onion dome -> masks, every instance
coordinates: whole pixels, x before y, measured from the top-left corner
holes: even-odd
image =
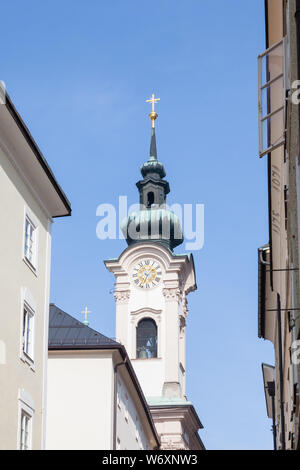
[[[169,210],[160,208],[156,209],[152,208],[134,212],[124,219],[121,225],[121,229],[126,240],[129,246],[135,243],[148,241],[161,243],[172,251],[177,246],[183,242],[183,236],[180,221],[176,214]]]

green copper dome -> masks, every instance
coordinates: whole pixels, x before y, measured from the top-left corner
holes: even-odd
[[[180,221],[176,214],[169,210],[161,208],[151,208],[134,212],[122,221],[121,225],[121,229],[126,240],[129,245],[139,242],[144,242],[148,241],[161,243],[172,251],[177,246],[183,242],[183,236]]]

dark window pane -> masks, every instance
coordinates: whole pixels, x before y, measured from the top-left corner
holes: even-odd
[[[156,323],[151,319],[147,318],[140,321],[138,325],[137,332],[137,358],[152,358],[157,357],[157,328]]]
[[[149,192],[147,195],[147,208],[151,208],[151,207],[154,203],[154,194],[153,192]]]

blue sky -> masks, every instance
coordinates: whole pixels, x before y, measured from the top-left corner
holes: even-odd
[[[126,245],[124,240],[99,240],[96,236],[96,207],[102,203],[117,204],[119,195],[127,195],[130,204],[137,202],[138,195],[135,183],[140,178],[139,167],[148,157],[150,136],[149,105],[144,102],[154,92],[162,99],[158,105],[157,142],[159,159],[164,163],[171,188],[169,203],[205,203],[205,243],[202,250],[194,252],[198,290],[189,296],[189,313],[187,325],[187,396],[194,404],[204,425],[201,436],[208,449],[272,449],[271,423],[266,414],[260,362],[273,362],[272,345],[257,338],[257,248],[268,241],[266,161],[258,159],[257,104],[257,56],[264,48],[264,0],[214,0],[155,0],[148,2],[142,0],[36,1],[12,1],[1,5],[1,76],[18,110],[28,126],[72,204],[72,218],[57,219],[53,227],[51,300],[67,312],[82,319],[80,312],[86,304],[92,312],[89,324],[108,336],[114,337],[115,311],[112,275],[106,271],[102,260],[120,255]]]

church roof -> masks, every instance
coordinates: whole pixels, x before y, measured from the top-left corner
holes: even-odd
[[[75,347],[89,349],[113,347],[121,346],[120,344],[86,325],[76,319],[59,308],[54,304],[50,304],[49,323],[49,338],[48,343],[49,349],[61,349]]]

